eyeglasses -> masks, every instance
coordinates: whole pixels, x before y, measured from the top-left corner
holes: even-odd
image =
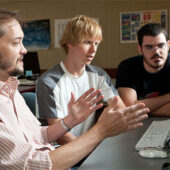
[[[155,50],[158,50],[163,51],[167,49],[167,43],[161,43],[155,46],[156,45],[145,45],[144,47],[147,52],[152,53],[150,52],[155,52]]]

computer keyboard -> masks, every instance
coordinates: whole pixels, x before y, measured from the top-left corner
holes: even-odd
[[[167,120],[153,121],[145,132],[139,140],[135,146],[136,151],[137,150],[148,147],[155,147],[164,148],[166,143],[167,138],[170,133],[170,119]]]

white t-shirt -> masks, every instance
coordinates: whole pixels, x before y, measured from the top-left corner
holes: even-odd
[[[84,70],[83,74],[78,78],[69,73],[62,62],[59,63],[52,68],[43,74],[39,79],[37,83],[37,99],[39,108],[40,118],[62,118],[68,115],[67,103],[69,103],[71,96],[72,91],[77,99],[84,93],[92,87],[96,89],[101,89],[101,92],[104,97],[104,101],[106,101],[110,98],[114,97],[117,93],[112,83],[110,78],[104,70],[98,67],[91,65],[87,65]],[[91,114],[88,119],[83,122],[72,129],[71,131],[76,137],[87,131],[94,124],[95,120],[95,114]]]

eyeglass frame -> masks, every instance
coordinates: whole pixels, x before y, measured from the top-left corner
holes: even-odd
[[[168,46],[168,41],[165,42],[167,43],[161,43],[157,45],[146,45],[144,46],[145,50],[149,53],[152,53],[156,51],[154,50],[158,50],[162,51],[166,50]]]

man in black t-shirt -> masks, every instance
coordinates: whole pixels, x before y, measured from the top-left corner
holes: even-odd
[[[118,88],[119,95],[127,106],[136,103],[140,102],[144,102],[150,110],[150,114],[164,116],[170,116],[170,55],[168,54],[170,43],[168,40],[167,32],[164,28],[160,26],[160,24],[151,23],[145,25],[139,30],[138,35],[138,51],[140,55],[122,61],[118,67],[117,77],[116,84],[116,88]]]

